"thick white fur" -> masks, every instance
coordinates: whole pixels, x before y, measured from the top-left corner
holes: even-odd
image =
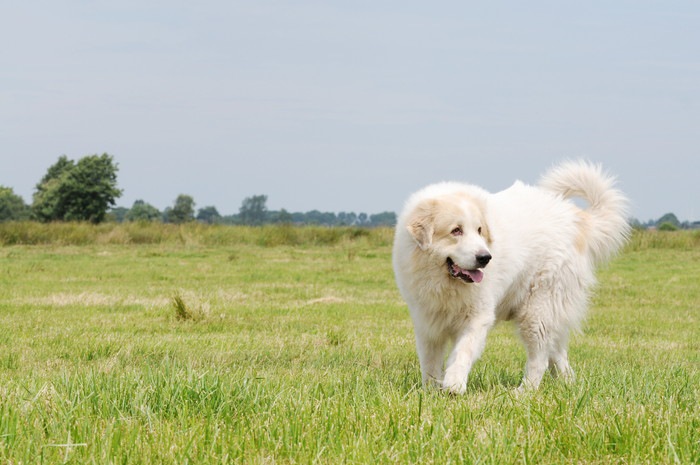
[[[566,379],[574,378],[567,352],[569,333],[578,329],[586,311],[590,289],[595,283],[594,270],[613,256],[628,239],[627,198],[614,187],[614,178],[604,174],[600,166],[576,160],[556,166],[543,176],[537,187],[517,182],[506,190],[493,194],[475,186],[457,183],[443,183],[427,186],[410,197],[398,219],[393,252],[393,264],[398,287],[408,305],[413,321],[424,386],[432,383],[455,394],[465,392],[469,371],[482,352],[488,331],[497,320],[511,320],[516,323],[527,352],[527,361],[521,388],[537,388],[547,368]],[[462,269],[483,271],[482,282],[467,283],[450,275],[446,262],[448,257]],[[486,253],[493,257],[488,265],[481,267],[474,257]],[[584,211],[576,206],[569,197],[580,197],[590,205]]]

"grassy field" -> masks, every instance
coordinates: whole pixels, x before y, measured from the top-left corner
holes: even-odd
[[[392,231],[282,227],[248,228],[146,225],[18,225],[0,226],[0,463],[154,463],[558,463],[629,464],[700,463],[700,236],[696,233],[637,233],[624,254],[599,274],[600,284],[584,334],[572,338],[570,356],[579,380],[570,387],[547,377],[538,392],[516,397],[525,357],[511,326],[501,325],[490,334],[485,352],[471,374],[467,394],[459,398],[421,389],[411,321],[394,285],[390,262]]]

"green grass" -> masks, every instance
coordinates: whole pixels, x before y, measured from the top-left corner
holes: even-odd
[[[484,355],[473,369],[466,396],[454,397],[422,389],[410,318],[396,290],[391,269],[391,231],[314,228],[243,228],[147,225],[18,225],[0,225],[0,358],[0,463],[574,463],[699,463],[700,457],[700,248],[697,233],[636,233],[625,253],[599,274],[600,283],[584,334],[573,338],[570,353],[578,382],[569,386],[546,377],[539,392],[515,396],[525,357],[511,326],[499,325],[489,337]]]

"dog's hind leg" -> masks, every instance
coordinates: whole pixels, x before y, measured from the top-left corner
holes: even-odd
[[[537,388],[548,367],[554,376],[559,376],[568,381],[573,380],[574,374],[569,364],[567,351],[569,331],[577,326],[586,303],[585,286],[563,285],[569,281],[577,282],[577,278],[562,273],[571,267],[560,267],[560,274],[556,276],[550,274],[540,273],[532,283],[528,297],[517,320],[521,336],[527,351],[527,360],[524,378],[520,389]]]
[[[537,389],[549,365],[550,359],[550,346],[552,335],[545,316],[549,314],[549,309],[546,303],[539,307],[532,307],[535,301],[531,301],[529,311],[525,313],[518,323],[520,335],[526,349],[527,355],[527,359],[524,377],[518,390],[533,389]]]
[[[533,389],[537,389],[548,367],[549,356],[545,341],[537,337],[531,337],[523,336],[527,352],[527,360],[525,370],[525,374],[521,384],[518,390]]]
[[[574,373],[568,361],[568,328],[558,328],[562,324],[551,317],[552,313],[545,304],[538,308],[536,313],[537,317],[533,318],[524,317],[519,322],[520,334],[527,351],[527,360],[524,378],[520,389],[531,388],[537,389],[548,367],[554,377],[560,377],[568,382],[574,380]]]

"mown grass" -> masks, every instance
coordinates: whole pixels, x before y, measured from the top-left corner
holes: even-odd
[[[0,225],[0,356],[0,463],[669,463],[700,463],[700,248],[694,233],[636,233],[626,252],[600,274],[600,284],[584,334],[573,338],[570,357],[579,379],[569,386],[547,378],[538,392],[518,397],[513,391],[520,379],[525,356],[511,328],[504,324],[491,333],[483,358],[475,365],[465,397],[452,397],[419,388],[420,376],[410,319],[393,283],[390,260],[391,231],[295,229],[144,225],[95,226],[26,224],[14,228],[38,228],[23,237],[46,235],[25,245],[6,240],[5,225]],[[150,237],[141,243],[132,237]]]

